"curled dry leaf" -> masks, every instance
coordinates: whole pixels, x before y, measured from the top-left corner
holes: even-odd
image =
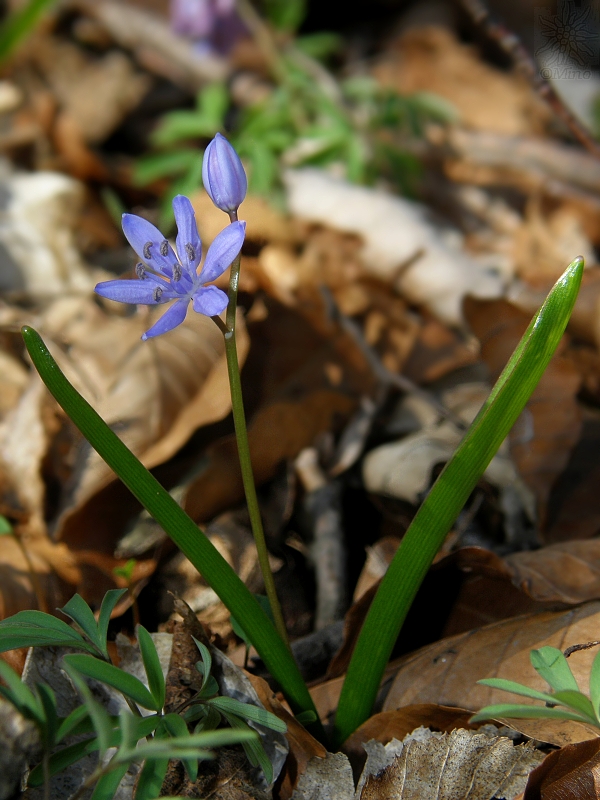
[[[448,27],[432,26],[411,27],[393,40],[374,68],[375,75],[384,85],[392,87],[403,94],[419,91],[432,92],[452,102],[467,128],[516,135],[542,131],[549,113],[526,81],[516,75],[501,71],[482,60],[473,48],[460,42]]]
[[[174,454],[197,428],[223,418],[231,410],[222,334],[210,319],[190,312],[183,324],[166,336],[143,343],[139,338],[156,316],[143,310],[131,317],[110,316],[90,300],[70,298],[53,305],[42,321],[42,331],[54,356],[69,378],[133,452],[149,467],[162,463]],[[70,479],[71,492],[63,501],[65,508],[57,535],[72,546],[79,545],[79,531],[86,530],[87,545],[98,538],[92,531],[103,523],[87,507],[114,479],[113,473],[97,454],[81,441],[75,455],[77,467]],[[242,360],[248,347],[243,323],[240,319],[239,332],[239,350]],[[106,551],[114,547],[114,538],[110,539]]]
[[[548,645],[561,649],[595,640],[600,622],[600,602],[591,602],[568,611],[525,615],[441,640],[402,659],[395,678],[383,706],[384,712],[417,703],[436,703],[478,710],[487,705],[507,702],[507,693],[476,684],[479,679],[497,677],[512,680],[545,692],[548,687],[531,665],[529,655],[532,649]],[[597,736],[596,729],[575,721],[534,720],[511,720],[509,725],[534,738],[562,746]],[[568,662],[582,691],[587,691],[588,679],[595,652],[594,648],[573,653]],[[526,699],[519,698],[519,702],[531,702]]]
[[[394,739],[401,740],[417,728],[422,727],[449,733],[457,728],[476,730],[481,725],[470,725],[469,720],[472,714],[464,709],[428,704],[419,704],[390,711],[386,711],[375,714],[359,727],[345,742],[342,749],[350,759],[355,775],[361,772],[367,757],[365,744],[373,740],[385,745]]]
[[[550,753],[543,762],[530,774],[522,800],[574,800],[581,800],[586,797],[595,800],[599,795],[600,763],[600,737],[592,740],[564,746],[560,750]]]
[[[420,726],[401,741],[394,739],[385,746],[373,739],[365,745],[368,757],[355,792],[349,762],[342,753],[328,754],[325,759],[313,758],[299,781],[291,800],[311,800],[316,797],[340,800],[380,800],[387,797],[396,800],[453,800],[458,797],[473,800],[513,799],[523,791],[529,774],[545,757],[529,744],[514,746],[511,740],[505,737],[474,732],[470,730],[456,729],[449,733],[434,733]]]
[[[536,496],[540,525],[543,531],[546,514],[546,507],[552,486],[567,464],[569,456],[581,433],[582,416],[576,397],[582,381],[579,373],[569,360],[559,353],[553,357],[509,437],[512,457],[522,478]],[[498,376],[514,350],[530,321],[530,316],[503,300],[490,301],[467,298],[464,305],[464,312],[470,326],[481,343],[481,355],[490,370],[493,381]]]
[[[391,745],[384,749],[379,743],[369,753],[379,760],[388,748],[392,757],[381,772],[380,761],[375,769],[369,769],[369,759],[364,770],[369,774],[361,778],[358,789],[360,800],[377,800],[384,795],[391,796],[398,800],[451,800],[458,797],[468,800],[492,800],[497,797],[512,800],[524,789],[529,772],[543,760],[544,756],[529,745],[514,746],[510,739],[500,736],[490,736],[459,728],[449,733],[435,733],[423,728],[419,728],[404,739],[402,750],[398,753]]]

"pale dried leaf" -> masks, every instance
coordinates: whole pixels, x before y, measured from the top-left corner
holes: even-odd
[[[379,800],[383,797],[392,797],[396,800],[491,800],[498,797],[511,800],[524,790],[529,772],[542,762],[545,756],[528,745],[514,746],[510,739],[498,736],[490,737],[484,734],[462,729],[453,730],[450,734],[434,733],[424,728],[419,728],[403,740],[404,748],[396,739],[386,746],[373,742],[359,788],[363,785],[359,800]],[[391,756],[386,764],[383,750]]]

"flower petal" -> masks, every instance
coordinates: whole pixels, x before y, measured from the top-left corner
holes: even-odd
[[[210,316],[214,316],[219,314],[224,311],[228,304],[228,298],[226,293],[214,286],[200,287],[193,296],[193,307],[195,312]]]
[[[201,239],[198,233],[194,209],[189,199],[182,195],[177,195],[173,200],[173,209],[178,231],[176,241],[177,252],[181,264],[191,277],[195,279],[196,271],[201,259],[202,251]]]
[[[168,276],[172,276],[173,268],[178,262],[171,246],[159,230],[148,221],[138,216],[130,214],[123,214],[122,225],[124,233],[128,241],[137,254],[147,265]]]
[[[138,280],[133,280],[111,280],[97,284],[94,291],[99,295],[115,301],[132,304],[143,304],[152,305],[167,302],[175,295],[168,287],[168,283],[164,289],[162,284],[157,281],[148,279]]]
[[[218,277],[229,267],[240,251],[244,240],[246,223],[237,221],[232,223],[219,233],[209,248],[204,266],[200,275],[200,283],[205,284],[213,281]]]
[[[173,329],[182,323],[186,316],[189,303],[189,297],[175,302],[149,330],[142,335],[142,339],[146,340],[165,333]]]

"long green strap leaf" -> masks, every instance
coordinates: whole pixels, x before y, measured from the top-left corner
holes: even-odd
[[[315,710],[314,704],[291,653],[279,637],[272,623],[253,595],[201,530],[152,475],[122,442],[64,376],[39,335],[32,327],[24,326],[22,330],[23,339],[32,360],[42,379],[54,397],[88,441],[194,565],[250,636],[260,656],[275,680],[279,683],[294,710]],[[317,723],[313,732],[320,738],[324,736],[321,726]]]
[[[370,715],[384,670],[407,613],[430,566],[445,537],[481,476],[527,403],[561,339],[575,303],[583,272],[583,258],[577,258],[572,262],[553,288],[542,307],[532,321],[483,407],[417,513],[384,577],[361,630],[348,670],[339,701],[335,727],[335,742],[339,745]]]

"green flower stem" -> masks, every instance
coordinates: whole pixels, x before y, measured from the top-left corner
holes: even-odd
[[[294,711],[311,711],[316,714],[314,703],[293,657],[257,600],[202,531],[68,381],[51,355],[38,333],[28,325],[22,328],[23,339],[35,367],[51,393],[83,435],[197,569],[238,621],[252,641],[270,673],[279,684]],[[325,736],[317,714],[317,722],[307,726],[318,739],[324,742]]]
[[[334,743],[339,746],[370,716],[385,668],[408,611],[436,553],[479,479],[525,406],[559,343],[575,303],[583,272],[583,258],[576,258],[555,285],[545,302],[532,321],[481,410],[419,509],[382,581],[360,632],[342,689],[335,722]]]
[[[266,592],[275,623],[275,628],[283,641],[289,649],[289,640],[270,565],[253,474],[243,400],[236,342],[236,313],[241,258],[239,254],[230,267],[229,300],[226,315],[226,325],[227,331],[224,335],[226,356],[239,461],[250,521]]]

